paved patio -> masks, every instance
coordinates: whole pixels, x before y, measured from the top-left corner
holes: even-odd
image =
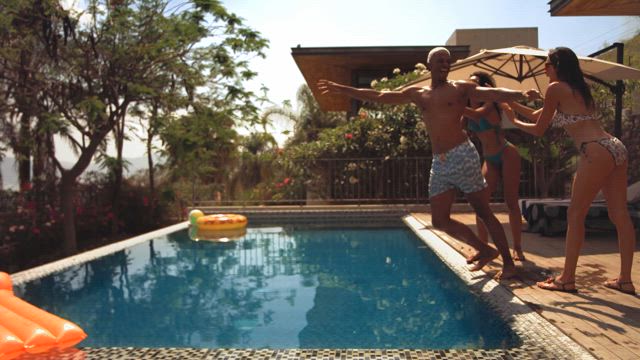
[[[521,268],[519,279],[501,282],[515,295],[598,358],[605,359],[640,359],[640,298],[624,294],[606,288],[601,284],[607,279],[616,277],[619,270],[619,258],[615,231],[600,232],[589,231],[579,260],[576,283],[579,293],[573,294],[547,291],[536,288],[535,283],[562,269],[564,258],[564,236],[544,237],[537,234],[523,233],[523,246],[527,261],[516,264]],[[465,256],[471,253],[471,248],[466,244],[456,240],[441,232],[434,230],[432,231]],[[636,286],[640,291],[640,241],[636,246],[633,270],[633,276]],[[475,217],[470,213],[458,213],[451,215],[456,219],[469,225],[475,230]],[[498,218],[503,224],[510,242],[510,231],[507,214],[498,212]],[[425,224],[430,224],[430,213],[414,213],[413,215]],[[494,274],[499,270],[500,263],[496,261],[484,268],[487,273]]]

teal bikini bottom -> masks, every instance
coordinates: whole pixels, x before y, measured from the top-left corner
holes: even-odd
[[[502,156],[506,148],[508,147],[509,143],[507,140],[497,153],[490,155],[486,155],[485,154],[484,159],[492,164],[497,166],[501,166],[502,164]]]

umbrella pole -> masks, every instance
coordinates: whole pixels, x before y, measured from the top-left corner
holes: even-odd
[[[614,136],[620,138],[621,134],[622,106],[623,99],[623,95],[625,90],[624,85],[622,80],[617,80],[615,87],[609,86],[616,96],[615,108],[614,129]],[[623,65],[624,43],[617,42],[609,46],[593,53],[588,56],[591,57],[595,57],[614,48],[616,49],[616,62]]]
[[[623,95],[625,90],[624,85],[622,80],[616,80],[616,101],[615,112],[614,133],[616,137],[620,138],[622,130],[621,127],[622,113],[622,109]],[[624,43],[615,43],[617,50],[617,63],[623,64]]]

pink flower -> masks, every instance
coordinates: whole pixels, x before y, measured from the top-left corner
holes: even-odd
[[[27,191],[32,189],[32,184],[29,182],[25,182],[20,185],[20,190],[23,191]]]
[[[38,227],[34,227],[32,230],[32,233],[36,235],[39,235],[41,232],[39,228]]]
[[[146,196],[144,196],[143,199],[143,204],[144,206],[148,206],[149,204],[149,198]]]
[[[288,185],[291,181],[291,178],[288,177],[283,180],[284,185]]]
[[[353,134],[351,133],[346,133],[345,135],[345,139],[351,140],[353,138]]]

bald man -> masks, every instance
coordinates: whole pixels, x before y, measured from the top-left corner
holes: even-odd
[[[451,64],[450,52],[445,47],[436,47],[430,51],[427,57],[427,67],[431,73],[431,85],[423,87],[411,86],[399,91],[388,91],[382,92],[371,89],[360,89],[321,79],[317,84],[321,94],[332,93],[341,94],[364,101],[385,103],[394,105],[413,103],[421,110],[423,121],[430,136],[433,155],[429,184],[429,193],[433,226],[455,238],[464,240],[478,252],[475,257],[478,262],[470,269],[476,272],[500,255],[503,261],[503,269],[496,275],[496,279],[506,279],[515,275],[516,270],[510,254],[504,230],[490,208],[488,197],[485,193],[487,185],[482,175],[479,155],[463,129],[460,120],[464,110],[470,98],[481,101],[502,102],[516,101],[539,97],[535,90],[524,92],[500,88],[484,88],[467,81],[451,81],[447,79]],[[461,190],[478,216],[485,224],[498,250],[480,241],[470,228],[450,217],[451,209],[456,197],[456,189]]]

